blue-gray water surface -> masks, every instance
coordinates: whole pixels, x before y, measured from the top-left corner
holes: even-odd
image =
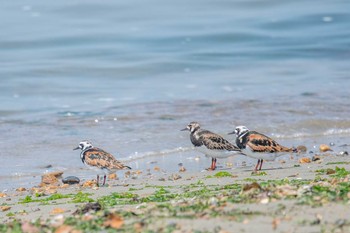
[[[80,160],[79,152],[71,150],[83,139],[90,139],[95,145],[112,153],[135,169],[145,170],[158,166],[169,172],[177,172],[179,163],[183,163],[188,170],[199,171],[210,164],[210,160],[192,150],[188,133],[178,131],[191,121],[198,121],[206,128],[219,133],[233,141],[226,133],[233,131],[235,125],[243,125],[271,136],[290,146],[305,145],[311,150],[323,143],[335,142],[335,150],[345,150],[336,146],[350,143],[350,100],[350,1],[279,1],[275,0],[259,1],[246,0],[238,1],[219,0],[163,1],[158,0],[144,1],[139,0],[125,1],[68,0],[56,1],[21,0],[17,1],[2,1],[0,11],[0,144],[1,148],[0,191],[22,185],[29,187],[39,183],[40,175],[51,170],[64,170],[66,175],[75,175],[86,178],[94,178],[94,173],[86,170]],[[219,161],[223,166],[227,161],[237,167],[244,160],[254,165],[254,159],[237,157]]]

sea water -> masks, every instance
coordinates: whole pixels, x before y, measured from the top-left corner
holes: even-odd
[[[80,161],[79,152],[71,150],[83,139],[91,140],[95,146],[100,147],[113,154],[133,168],[145,172],[152,172],[156,165],[165,173],[177,172],[181,162],[189,171],[201,171],[210,165],[210,160],[192,149],[188,133],[179,131],[191,121],[199,121],[203,128],[219,133],[233,142],[235,138],[227,135],[237,125],[244,125],[274,138],[286,146],[306,145],[309,151],[317,151],[319,144],[332,142],[336,151],[349,150],[349,147],[338,147],[350,143],[350,29],[350,1],[255,1],[201,0],[181,1],[139,0],[125,1],[65,0],[54,2],[28,1],[2,1],[0,9],[0,160],[0,190],[21,186],[29,187],[39,183],[41,174],[50,171],[63,170],[65,175],[75,175],[84,179],[95,178],[94,173],[88,171]],[[245,162],[252,166],[257,161],[244,157],[239,156],[217,161],[222,168],[228,163],[235,169]]]

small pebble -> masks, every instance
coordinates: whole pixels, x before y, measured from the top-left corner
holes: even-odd
[[[333,169],[327,169],[326,174],[329,175],[334,174],[337,172]]]
[[[9,206],[0,206],[0,210],[3,212],[10,210],[12,208]]]
[[[310,158],[304,157],[299,159],[299,163],[303,164],[304,163],[310,163],[311,162]]]
[[[74,176],[69,176],[67,177],[62,179],[62,182],[65,184],[76,184],[80,183],[80,179],[78,177]]]
[[[269,203],[269,198],[264,198],[260,200],[260,202],[261,204],[265,204]]]
[[[109,180],[116,180],[118,178],[116,174],[117,173],[111,173],[113,174],[109,174],[108,177]]]
[[[55,172],[52,172],[43,174],[42,177],[41,183],[40,186],[43,186],[57,184],[58,182],[58,178],[62,176],[63,172],[59,171]]]
[[[177,228],[177,224],[174,222],[170,222],[168,225],[169,229],[170,228],[176,229]]]
[[[321,223],[321,219],[317,218],[311,222],[311,225],[319,225]]]
[[[72,214],[74,215],[78,214],[82,215],[80,214],[85,214],[91,211],[95,212],[101,210],[102,208],[102,206],[97,202],[95,203],[88,203],[80,209],[78,209]]]
[[[135,170],[137,171],[133,171],[132,174],[134,175],[138,175],[142,174],[142,171],[140,170]]]
[[[334,142],[330,142],[329,145],[331,146],[335,146],[335,143]]]
[[[348,152],[346,151],[343,151],[339,152],[338,156],[348,156]]]
[[[52,210],[50,213],[50,215],[56,215],[64,213],[66,210],[58,207],[53,209]]]
[[[124,174],[124,175],[126,178],[130,176],[131,174],[131,172],[130,171],[126,171]]]
[[[321,144],[319,147],[319,149],[321,152],[332,151],[332,149],[330,148],[331,147],[325,144]]]
[[[256,182],[252,182],[254,183],[244,185],[242,189],[243,192],[249,192],[257,190],[261,190],[262,189],[260,185]]]
[[[169,179],[167,180],[174,180],[172,181],[176,180],[181,179],[181,176],[177,174],[173,174],[167,178]]]
[[[18,192],[22,192],[27,190],[23,187],[18,188],[15,190]]]
[[[297,151],[299,154],[302,153],[306,153],[307,149],[307,147],[303,145],[301,145],[297,147]]]
[[[212,206],[217,206],[218,204],[218,199],[215,197],[211,197],[209,200],[209,204]]]
[[[339,227],[342,227],[348,222],[344,219],[339,219],[335,221],[335,225]]]

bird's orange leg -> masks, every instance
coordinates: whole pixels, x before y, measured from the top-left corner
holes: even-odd
[[[259,165],[259,170],[261,170],[262,169],[263,159],[261,159],[260,166]]]

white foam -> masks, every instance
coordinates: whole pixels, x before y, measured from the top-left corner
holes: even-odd
[[[325,16],[322,18],[323,22],[332,22],[333,20],[334,19],[330,16]]]
[[[175,153],[187,151],[191,150],[193,148],[189,148],[177,147],[177,148],[161,150],[162,151],[152,151],[140,153],[138,152],[134,152],[134,154],[129,155],[127,159],[124,161],[129,161],[141,159],[154,156],[161,156]]]
[[[323,135],[331,135],[346,134],[350,134],[350,130],[349,128],[347,129],[330,129],[323,133]]]

